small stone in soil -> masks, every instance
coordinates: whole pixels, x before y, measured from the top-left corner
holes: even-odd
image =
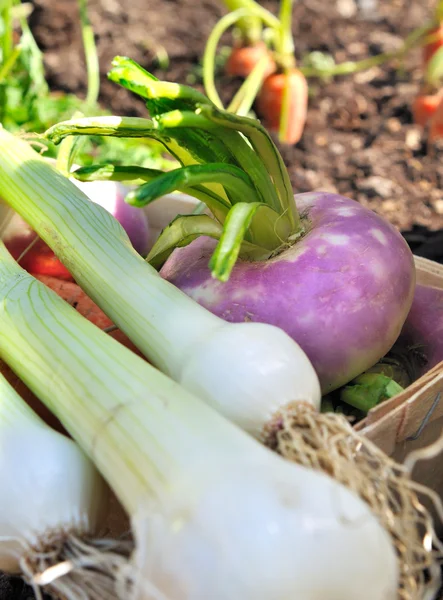
[[[379,176],[374,175],[356,183],[359,190],[364,191],[369,197],[378,196],[384,199],[388,198],[394,194],[397,190],[397,186],[392,180]]]

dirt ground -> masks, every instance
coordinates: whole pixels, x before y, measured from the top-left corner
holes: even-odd
[[[415,252],[443,263],[443,144],[429,144],[425,135],[412,123],[411,104],[421,85],[420,50],[416,49],[408,54],[403,62],[392,62],[352,76],[340,77],[328,82],[310,80],[310,102],[307,126],[301,142],[293,147],[281,148],[296,191],[302,192],[315,189],[333,191],[351,197],[381,214],[401,230]],[[90,17],[96,34],[102,75],[101,102],[116,114],[148,116],[142,101],[105,78],[112,58],[119,54],[131,57],[158,76],[180,82],[201,86],[199,63],[208,36],[217,19],[226,11],[219,0],[90,0]],[[354,0],[300,0],[295,3],[293,30],[297,57],[314,50],[330,53],[337,62],[363,59],[376,54],[397,49],[406,35],[431,16],[432,0],[380,0],[368,14],[360,13]],[[85,90],[85,71],[76,0],[34,0],[31,27],[44,54],[49,81],[53,88],[82,94]],[[28,600],[34,596],[19,583],[0,579],[0,599]],[[219,87],[223,100],[229,100],[238,83],[220,78]],[[166,69],[160,70],[156,56],[165,51],[170,61]],[[277,2],[262,2],[275,13]]]
[[[301,192],[316,189],[336,191],[355,199],[383,215],[402,231],[416,253],[443,261],[443,191],[442,144],[429,144],[424,133],[412,123],[411,104],[421,85],[420,49],[414,49],[400,62],[393,62],[350,76],[339,77],[329,82],[310,79],[310,103],[307,126],[301,142],[293,147],[281,148],[295,189]],[[130,56],[158,76],[185,83],[200,85],[199,64],[207,38],[215,22],[224,12],[223,3],[217,0],[165,0],[150,3],[145,0],[90,0],[90,16],[96,34],[102,74],[101,101],[116,114],[147,115],[142,101],[105,79],[112,58],[118,54]],[[372,55],[397,49],[406,35],[432,15],[433,0],[379,0],[368,14],[359,11],[355,0],[301,0],[295,3],[293,26],[296,53],[298,58],[314,50],[330,53],[337,62],[360,60]],[[43,49],[50,82],[55,89],[84,93],[85,74],[76,0],[34,0],[35,9],[30,21],[39,45]],[[221,78],[218,86],[225,101],[231,98],[238,83]],[[166,52],[170,63],[165,70],[158,69],[157,52]],[[277,2],[262,3],[275,12]]]

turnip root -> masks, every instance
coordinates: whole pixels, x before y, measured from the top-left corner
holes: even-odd
[[[398,336],[412,302],[415,280],[413,257],[403,238],[389,223],[352,200],[331,193],[318,192],[296,195],[295,200],[306,230],[304,237],[281,253],[264,261],[254,262],[238,259],[227,282],[220,282],[212,277],[208,264],[217,242],[207,237],[199,238],[184,248],[176,249],[161,269],[161,275],[212,312],[228,321],[237,322],[249,321],[266,322],[280,327],[299,343],[310,359],[319,377],[324,394],[343,385],[374,364],[391,348]]]

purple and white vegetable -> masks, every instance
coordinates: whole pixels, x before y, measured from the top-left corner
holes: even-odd
[[[443,290],[435,287],[418,284],[415,289],[412,306],[401,332],[396,346],[414,351],[421,360],[417,376],[421,376],[443,360]]]
[[[343,385],[376,363],[394,345],[411,305],[416,280],[412,253],[401,235],[378,215],[349,199],[337,195],[318,192],[294,196],[286,167],[270,137],[257,121],[222,111],[212,105],[205,96],[188,87],[157,80],[130,60],[119,57],[114,60],[111,78],[146,98],[153,120],[115,117],[73,120],[59,124],[47,133],[56,143],[70,135],[103,135],[149,137],[159,140],[182,163],[182,167],[165,173],[137,167],[90,167],[76,171],[76,177],[87,181],[93,179],[146,182],[128,194],[127,202],[140,207],[175,190],[194,196],[206,204],[213,216],[201,214],[179,216],[164,229],[148,256],[149,263],[161,270],[161,275],[203,306],[226,321],[268,323],[283,329],[301,346],[314,366],[324,393]]]
[[[316,369],[324,393],[339,387],[372,365],[389,350],[398,336],[412,300],[415,280],[412,255],[400,234],[378,215],[349,199],[333,194],[318,192],[296,195],[295,200],[306,232],[303,238],[276,256],[262,262],[254,262],[239,259],[225,283],[214,278],[208,265],[217,242],[207,237],[198,238],[186,247],[175,250],[162,268],[160,274],[210,311],[228,321],[235,322],[248,321],[270,323],[281,328],[300,344]]]

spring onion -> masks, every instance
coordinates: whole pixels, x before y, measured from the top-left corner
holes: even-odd
[[[390,538],[362,500],[328,476],[285,461],[236,427],[166,376],[91,324],[49,289],[21,269],[1,243],[0,248],[0,355],[50,409],[97,465],[132,518],[137,545],[131,591],[126,597],[151,598],[167,597],[171,600],[234,600],[279,600],[296,597],[305,600],[394,600],[397,593],[398,562]]]
[[[36,231],[73,275],[76,281],[112,320],[157,367],[210,404],[240,426],[256,436],[261,436],[265,425],[294,401],[305,401],[318,409],[320,401],[320,388],[314,369],[301,348],[279,328],[259,323],[230,324],[208,312],[172,285],[161,278],[156,271],[133,250],[123,229],[111,215],[99,206],[89,201],[74,184],[60,174],[25,143],[4,130],[0,130],[0,195]]]
[[[10,385],[0,373],[0,476],[2,483],[0,498],[0,570],[10,573],[22,573],[38,593],[39,587],[65,598],[87,598],[91,600],[118,598],[112,569],[102,569],[104,562],[95,560],[100,550],[107,547],[104,543],[93,542],[92,537],[103,524],[107,511],[109,491],[101,476],[81,449],[69,438],[53,430],[40,419]],[[115,553],[107,553],[110,564],[119,564],[124,560]],[[18,349],[15,339],[10,339],[8,343]]]

